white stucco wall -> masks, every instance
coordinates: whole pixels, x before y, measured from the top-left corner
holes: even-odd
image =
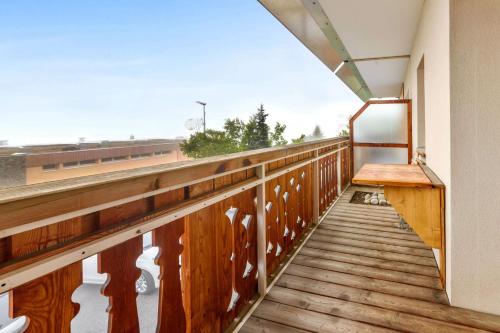
[[[450,207],[452,187],[450,165],[450,98],[449,27],[449,0],[426,0],[422,10],[419,27],[415,38],[407,71],[406,79],[404,85],[404,97],[413,99],[413,142],[417,143],[418,124],[417,119],[418,102],[417,93],[417,69],[423,56],[425,56],[425,123],[426,159],[429,166],[446,185],[446,218],[446,230],[450,231],[452,227],[451,223],[452,216]],[[450,282],[453,263],[450,256],[451,235],[448,231],[446,236],[447,250],[447,286],[448,296],[453,297]],[[439,256],[436,252],[437,257],[439,262]]]
[[[413,100],[415,112],[418,107],[417,90],[417,68],[423,55],[425,56],[425,127],[427,163],[446,185],[446,207],[447,291],[452,305],[491,313],[500,314],[500,106],[500,0],[426,0],[421,15],[421,20],[414,44],[405,82],[404,95]],[[413,113],[414,142],[417,142],[417,112]]]
[[[500,0],[450,0],[450,25],[451,131],[451,174],[452,246],[451,250],[452,272],[451,286],[452,294],[452,304],[482,311],[500,314]]]

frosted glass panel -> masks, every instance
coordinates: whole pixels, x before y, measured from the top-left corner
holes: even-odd
[[[371,163],[388,164],[407,164],[408,157],[406,148],[385,148],[363,147],[354,147],[354,174],[356,174],[359,170],[363,164]]]
[[[407,143],[407,104],[372,104],[354,122],[354,142],[383,143]]]

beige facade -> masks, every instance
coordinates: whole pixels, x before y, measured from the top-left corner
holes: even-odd
[[[116,171],[139,168],[174,162],[187,159],[183,155],[180,150],[175,150],[161,155],[150,154],[152,156],[134,158],[130,155],[123,159],[106,161],[102,159],[96,159],[95,163],[85,164],[80,164],[73,166],[65,167],[63,163],[57,163],[55,167],[45,171],[43,166],[34,166],[26,168],[26,184],[33,184],[78,177],[98,174]]]

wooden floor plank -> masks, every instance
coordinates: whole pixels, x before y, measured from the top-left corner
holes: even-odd
[[[345,238],[362,241],[366,241],[374,243],[378,243],[382,244],[391,245],[401,246],[405,247],[422,249],[430,251],[432,249],[426,245],[422,242],[413,241],[397,239],[393,239],[385,237],[374,235],[365,235],[346,231],[336,230],[332,230],[327,228],[323,228],[321,224],[316,232],[318,234],[335,236]]]
[[[436,278],[440,276],[436,267],[433,267],[400,262],[401,261],[393,261],[368,257],[333,251],[328,251],[310,247],[306,244],[301,250],[300,254],[331,260],[335,260],[349,263],[390,270],[432,277]]]
[[[396,331],[374,326],[334,316],[306,310],[266,300],[263,300],[252,316],[301,329],[308,330],[315,332],[366,332],[374,333],[381,332],[398,332]]]
[[[333,225],[344,226],[361,229],[380,231],[389,232],[397,234],[407,235],[408,233],[407,231],[397,228],[372,225],[356,223],[337,220],[330,220],[324,219],[321,224],[324,225]]]
[[[399,219],[399,215],[394,211],[385,211],[381,212],[372,210],[368,208],[361,208],[351,207],[353,206],[348,207],[337,205],[333,208],[332,212],[351,213],[358,213],[362,215],[366,215],[380,217],[386,217],[390,218]]]
[[[343,212],[334,209],[328,216],[331,217],[339,217],[356,218],[367,219],[382,222],[395,223],[399,223],[400,221],[401,220],[397,217],[384,217],[376,216],[368,212],[364,214],[363,214],[356,212]]]
[[[298,329],[285,325],[266,320],[254,317],[250,317],[242,328],[239,332],[244,333],[308,333],[312,331],[309,331]]]
[[[478,312],[455,307],[392,295],[369,291],[342,285],[320,281],[311,282],[310,278],[290,275],[285,272],[280,278],[275,285],[305,291],[312,293],[327,296],[358,303],[376,306],[382,308],[439,320],[496,332],[500,332],[500,321],[498,316]]]
[[[343,200],[343,199],[338,201],[335,207],[340,206],[338,207],[351,208],[365,208],[364,205],[354,203],[350,203],[350,200]],[[392,208],[392,206],[381,206],[369,205],[371,206],[365,205],[371,209],[377,211],[384,212],[388,212],[392,213],[396,211]]]
[[[433,319],[426,318],[391,310],[381,308],[318,295],[308,293],[303,291],[279,287],[274,287],[266,297],[266,299],[284,304],[325,314],[333,314],[339,317],[358,321],[374,325],[407,332],[422,333],[436,333],[434,332],[447,333],[485,332],[483,330],[473,329],[456,324],[452,324]]]
[[[381,251],[389,253],[402,254],[407,255],[416,256],[434,259],[433,252],[429,249],[419,249],[400,246],[382,244],[345,238],[334,236],[327,235],[317,232],[309,239],[319,241],[356,247],[365,249]],[[431,264],[435,264],[432,261]]]
[[[286,272],[292,275],[307,277],[315,280],[339,284],[362,289],[400,296],[432,302],[444,304],[448,303],[447,297],[443,291],[434,289],[381,280],[326,270],[299,265],[291,263]]]
[[[332,216],[328,215],[325,219],[327,221],[341,221],[355,223],[361,224],[365,224],[379,226],[397,228],[399,225],[399,223],[393,222],[382,222],[369,219],[344,217]]]
[[[323,259],[305,255],[303,255],[301,251],[292,262],[300,265],[317,268],[355,275],[396,282],[436,289],[440,289],[440,279],[435,277],[430,277],[377,268],[365,266],[357,264],[352,264],[339,261]]]
[[[399,216],[392,207],[355,204],[349,202],[356,191],[376,192],[381,193],[382,189],[355,186],[348,189],[314,232],[243,327],[242,332],[385,332],[389,331],[420,332],[478,332],[482,331],[500,332],[500,316],[448,306],[448,297],[440,285],[439,274],[432,250],[412,231],[399,229]]]
[[[351,233],[356,234],[372,236],[383,237],[387,239],[406,240],[426,245],[417,235],[410,232],[404,233],[398,233],[379,231],[372,230],[368,229],[364,229],[348,227],[334,224],[321,223],[318,228]]]

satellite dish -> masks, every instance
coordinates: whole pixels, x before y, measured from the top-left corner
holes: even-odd
[[[185,128],[190,131],[194,130],[195,126],[195,120],[191,118],[192,119],[188,119],[185,123]]]
[[[201,127],[203,123],[203,120],[201,119],[197,119],[189,118],[185,123],[185,128],[190,131],[194,131],[192,130],[198,131]]]

